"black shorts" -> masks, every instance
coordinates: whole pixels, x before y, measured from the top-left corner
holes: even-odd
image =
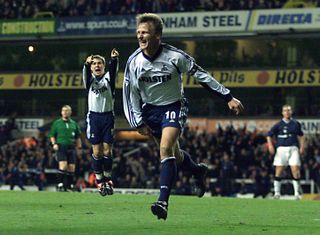
[[[67,161],[68,164],[75,164],[76,162],[76,153],[75,146],[73,145],[60,145],[59,143],[59,148],[57,152],[57,160],[58,162],[63,161]]]

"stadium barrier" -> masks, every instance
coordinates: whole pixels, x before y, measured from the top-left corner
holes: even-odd
[[[302,186],[308,186],[309,188],[308,193],[313,194],[315,194],[316,190],[315,191],[316,186],[314,180],[300,180],[301,187]],[[241,185],[245,184],[249,185],[253,185],[255,183],[253,179],[246,178],[244,179],[234,179],[234,182]],[[281,182],[281,184],[291,184],[292,182],[292,180],[288,179],[282,179]],[[210,181],[210,183],[217,183],[218,181],[218,179],[216,178],[211,178]],[[273,183],[273,181],[270,182]]]
[[[139,189],[121,188],[117,188],[113,190],[115,194],[138,195],[151,195],[155,196],[159,195],[159,190],[157,189]],[[320,200],[320,194],[303,194],[303,200]],[[254,198],[254,194],[252,193],[242,194],[238,193],[234,195],[234,197],[239,198],[243,198],[247,199]],[[82,192],[87,193],[98,193],[98,190],[95,188],[87,188],[82,191]],[[26,191],[34,191],[32,192],[38,191],[38,187],[37,187],[33,185],[31,186],[25,186]],[[295,197],[292,195],[282,195],[281,199],[288,200],[295,200]],[[56,187],[54,186],[48,186],[50,187],[45,187],[45,191],[56,192]],[[3,185],[1,186],[0,187],[0,191],[4,190],[9,191],[11,186],[7,185]],[[272,195],[271,193],[267,195],[266,199],[273,199]],[[20,187],[16,187],[15,186],[14,191],[21,191]],[[211,197],[211,194],[207,192],[204,196],[207,197]]]
[[[152,195],[160,193],[158,189],[139,189],[127,188],[123,188],[121,189],[117,188],[116,187],[115,192],[121,194],[142,194],[147,195],[152,194]],[[316,185],[314,181],[315,180],[300,180],[300,183],[303,188],[304,186],[310,188],[305,193],[315,194],[316,192]],[[248,179],[250,178],[241,179],[239,178],[234,180],[235,183],[241,185],[245,184],[248,185],[252,185],[255,183],[253,179]],[[58,169],[46,169],[45,168],[44,173],[50,175],[54,174],[54,175],[58,173]],[[292,180],[288,179],[283,179],[281,184],[291,184]],[[44,190],[51,191],[55,191],[55,187],[56,186],[49,186],[44,188],[46,189]],[[86,188],[82,190],[85,192],[92,192],[97,190],[94,188]],[[29,169],[28,168],[27,173],[36,173],[40,172],[36,169]],[[10,185],[2,185],[4,186],[0,186],[0,190],[5,189],[9,190],[10,189]],[[211,178],[209,183],[217,183],[219,179],[215,178]],[[52,187],[54,190],[51,190]],[[36,186],[33,187],[37,188]]]

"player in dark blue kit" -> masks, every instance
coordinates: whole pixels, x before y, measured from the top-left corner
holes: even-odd
[[[106,66],[105,58],[99,55],[92,55],[87,58],[83,68],[83,79],[84,85],[88,92],[88,103],[87,126],[87,137],[92,145],[92,166],[96,176],[97,185],[100,193],[102,196],[111,195],[113,194],[113,185],[111,177],[112,165],[112,146],[113,140],[114,118],[113,110],[114,110],[115,81],[118,69],[118,58],[119,54],[117,50],[114,48],[111,52],[111,60],[109,64],[109,71],[105,72]]]
[[[153,203],[151,207],[152,213],[160,219],[166,219],[167,215],[170,192],[176,177],[177,171],[177,163],[184,170],[189,171],[194,176],[199,197],[203,196],[205,192],[205,183],[204,183],[207,167],[205,164],[196,164],[192,159],[188,153],[180,149],[179,144],[179,137],[183,129],[187,116],[187,108],[184,96],[182,81],[182,73],[191,75],[203,86],[226,101],[230,109],[234,110],[238,114],[243,108],[241,102],[232,96],[229,90],[217,81],[207,72],[197,65],[194,59],[183,51],[172,46],[161,42],[163,23],[160,17],[155,14],[147,13],[137,16],[137,29],[136,31],[139,47],[129,58],[125,70],[125,77],[123,85],[123,97],[124,111],[127,119],[131,127],[137,128],[138,132],[144,135],[152,136],[160,149],[161,166],[160,167],[160,195],[157,202]]]
[[[300,159],[300,155],[303,155],[304,151],[304,138],[303,133],[301,129],[301,124],[296,120],[292,118],[292,110],[290,105],[282,105],[282,120],[274,125],[269,131],[267,136],[268,148],[270,153],[275,155],[273,164],[275,167],[274,192],[275,190],[274,198],[279,200],[281,193],[280,195],[281,183],[281,178],[284,170],[286,166],[290,166],[293,178],[294,195],[297,200],[301,199],[300,190],[300,167],[301,163]],[[276,154],[272,141],[273,135],[276,139]]]

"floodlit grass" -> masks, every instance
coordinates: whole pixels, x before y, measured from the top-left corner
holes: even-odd
[[[195,197],[172,196],[170,200],[169,214],[166,221],[159,220],[150,212],[150,204],[156,200],[156,196],[128,195],[117,195],[102,197],[95,193],[66,193],[43,192],[0,191],[0,235],[16,235],[21,234],[25,235],[78,234],[137,234],[141,235],[146,234],[166,234],[170,235],[185,234],[214,234],[229,235],[227,234],[242,235],[260,234],[293,235],[300,234],[313,235],[320,234],[320,203],[316,201],[298,201],[226,198],[205,197],[200,199]]]

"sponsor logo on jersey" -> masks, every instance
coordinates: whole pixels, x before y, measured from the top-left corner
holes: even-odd
[[[91,90],[93,93],[98,94],[102,93],[107,90],[107,87],[103,86],[103,87],[97,89],[97,88],[92,87]]]
[[[139,78],[139,81],[144,82],[158,82],[163,83],[168,81],[172,79],[171,76],[171,74],[166,75],[155,76],[149,77],[144,77],[144,76]]]

